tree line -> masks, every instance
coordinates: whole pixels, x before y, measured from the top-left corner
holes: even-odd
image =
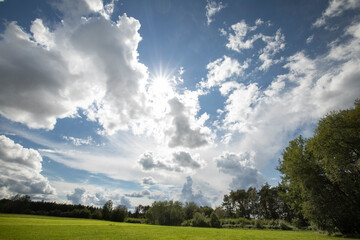
[[[313,137],[307,139],[300,136],[289,142],[289,144],[284,150],[278,166],[282,179],[278,186],[263,185],[259,190],[253,187],[231,191],[223,197],[222,205],[214,209],[208,206],[198,206],[193,202],[182,203],[178,201],[158,201],[149,206],[138,205],[133,213],[129,212],[127,208],[121,205],[114,207],[111,200],[107,201],[102,208],[81,205],[61,204],[53,202],[37,202],[31,201],[29,196],[16,196],[12,199],[0,199],[0,212],[7,213],[18,213],[48,215],[55,216],[89,218],[140,223],[146,223],[162,225],[175,225],[205,227],[246,227],[291,229],[290,224],[298,228],[305,228],[309,227],[327,231],[331,233],[339,231],[344,234],[360,235],[360,101],[356,100],[352,109],[331,112],[319,121]]]

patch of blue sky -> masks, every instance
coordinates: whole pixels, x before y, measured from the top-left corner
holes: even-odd
[[[46,177],[51,181],[63,181],[72,183],[83,184],[87,184],[97,186],[108,189],[121,189],[125,191],[138,191],[144,188],[137,182],[122,180],[109,177],[104,174],[88,172],[89,171],[72,168],[53,160],[48,157],[43,157],[42,170],[42,174]]]

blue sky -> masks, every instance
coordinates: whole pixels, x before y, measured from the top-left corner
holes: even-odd
[[[166,0],[142,1],[61,0],[55,1],[32,1],[0,0],[0,84],[0,198],[7,198],[17,194],[28,194],[34,199],[41,199],[101,206],[109,199],[132,208],[139,204],[150,204],[156,200],[194,201],[200,205],[220,205],[224,194],[239,188],[259,187],[266,182],[275,185],[281,180],[276,167],[282,151],[290,140],[301,134],[310,138],[318,120],[330,111],[352,107],[360,92],[360,2],[355,0],[307,1],[173,1]]]

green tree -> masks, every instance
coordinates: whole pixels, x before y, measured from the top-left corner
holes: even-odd
[[[124,221],[128,214],[128,210],[126,206],[122,205],[120,205],[118,206],[112,210],[111,215],[111,220],[113,221],[120,222],[124,222]]]
[[[196,227],[209,227],[209,225],[206,220],[205,216],[201,213],[200,212],[196,212],[194,215],[193,221],[191,222],[193,222],[193,226]]]
[[[220,228],[221,226],[221,224],[219,218],[215,212],[212,212],[210,216],[210,221],[211,227],[216,228]]]
[[[185,219],[185,220],[189,220],[192,219],[195,213],[195,212],[199,212],[199,207],[193,202],[186,202],[184,207]]]
[[[337,229],[343,233],[360,233],[360,102],[356,100],[354,109],[332,112],[320,120],[313,137],[307,140],[300,137],[290,142],[288,147],[283,151],[283,158],[280,162],[279,170],[283,173],[283,180],[292,196],[293,202],[291,203],[294,208],[300,208],[305,216],[320,228],[331,232]]]
[[[103,219],[108,220],[110,220],[111,216],[111,213],[113,209],[113,202],[110,200],[108,200],[104,205],[102,209],[102,213]]]
[[[260,198],[260,212],[263,218],[268,219],[277,219],[279,218],[278,209],[279,211],[278,198],[278,192],[277,187],[271,187],[269,184],[265,183],[267,184],[263,185],[258,194]]]
[[[160,202],[162,201],[157,202],[155,201],[150,208],[146,213],[146,217],[148,222],[152,224],[163,225],[180,225],[184,220],[184,213],[182,205],[179,201],[168,201]]]

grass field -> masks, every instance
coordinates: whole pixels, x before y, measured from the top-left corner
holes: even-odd
[[[173,227],[138,224],[119,223],[97,220],[48,217],[10,214],[0,214],[0,239],[45,239],[47,240],[58,239],[145,239],[210,239],[245,239],[264,239],[309,240],[314,239],[318,240],[333,239],[341,239],[312,232],[294,231],[264,230],[223,229],[200,228],[186,227]]]

